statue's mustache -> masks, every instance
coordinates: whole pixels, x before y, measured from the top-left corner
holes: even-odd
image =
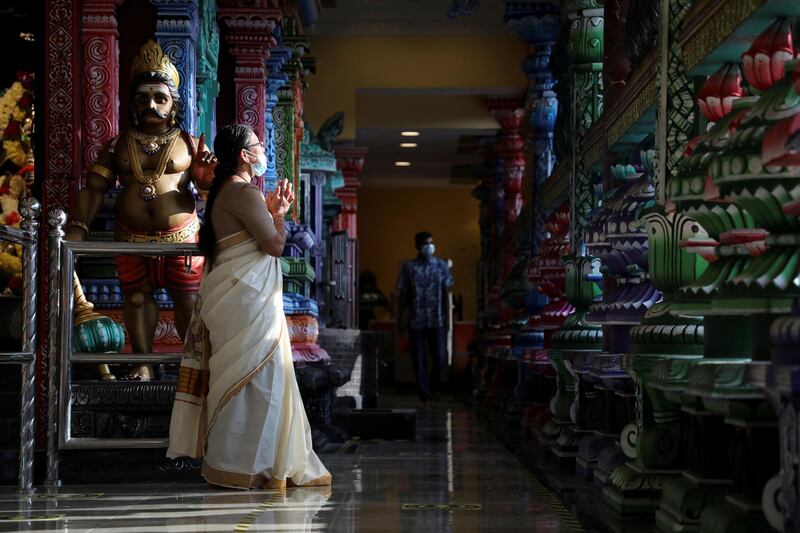
[[[139,115],[140,119],[146,116],[151,115],[161,119],[165,119],[169,118],[167,113],[163,113],[155,109],[149,109],[142,111]]]

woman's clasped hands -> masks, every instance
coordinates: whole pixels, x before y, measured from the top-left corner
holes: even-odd
[[[295,198],[292,183],[285,179],[279,181],[276,188],[268,193],[266,200],[267,207],[271,215],[276,216],[285,217]]]

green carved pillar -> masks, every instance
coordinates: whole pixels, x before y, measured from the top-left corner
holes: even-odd
[[[773,49],[787,47],[792,43],[791,26],[786,18],[777,19],[757,38],[744,56],[743,70],[750,85],[763,92],[737,119],[738,126],[711,162],[710,175],[723,200],[741,207],[751,215],[753,228],[739,227],[722,234],[714,255],[735,257],[737,270],[724,277],[712,297],[711,314],[725,320],[737,317],[741,340],[737,347],[754,362],[741,363],[707,378],[705,386],[719,398],[720,391],[729,391],[725,402],[711,403],[711,393],[704,401],[730,420],[732,411],[748,414],[729,431],[731,435],[747,435],[746,441],[734,441],[733,486],[725,501],[706,508],[700,518],[700,531],[769,531],[770,525],[794,532],[797,528],[796,497],[797,471],[794,462],[797,435],[795,410],[796,362],[785,354],[797,349],[797,337],[788,313],[796,313],[800,294],[799,227],[796,206],[800,196],[800,181],[796,144],[800,121],[800,65],[797,61],[785,63],[786,76],[781,79],[767,80],[748,66],[756,55],[764,54],[760,45],[767,36]],[[771,72],[778,72],[780,54],[769,53]],[[767,479],[781,468],[783,485]],[[768,397],[779,413],[779,418],[765,402]],[[783,504],[786,524],[779,515]],[[741,456],[750,457],[749,461],[734,461]],[[772,364],[763,362],[772,352]],[[780,420],[780,433],[774,426]]]
[[[581,239],[596,202],[591,174],[584,166],[582,157],[586,133],[597,120],[602,112],[603,92],[603,45],[604,31],[602,2],[598,0],[571,0],[571,10],[568,15],[570,29],[568,44],[568,50],[571,90],[571,129],[573,133],[571,159],[572,163],[570,215],[571,225],[571,246],[573,254],[582,255],[584,246]]]
[[[745,94],[740,86],[741,72],[739,64],[726,64],[710,76],[698,93],[698,104],[708,120],[716,123],[685,159],[675,178],[667,182],[667,190],[678,209],[696,218],[709,233],[709,238],[686,243],[687,249],[695,249],[712,263],[700,278],[680,290],[684,311],[704,315],[705,329],[704,358],[685,367],[685,386],[681,393],[687,437],[693,448],[681,477],[669,481],[664,488],[656,523],[663,532],[690,527],[706,532],[771,531],[761,507],[767,501],[775,514],[775,484],[770,488],[769,477],[778,470],[776,415],[767,400],[771,395],[780,409],[785,405],[773,396],[778,387],[767,359],[770,352],[770,327],[779,315],[790,312],[798,294],[798,276],[796,240],[791,235],[797,230],[796,218],[783,210],[798,194],[798,174],[775,155],[790,146],[791,126],[785,119],[800,112],[800,97],[792,86],[790,65],[785,79],[768,79],[751,66],[766,57],[770,73],[776,73],[787,55],[778,54],[792,43],[788,19],[776,19],[742,56],[746,81],[762,95],[730,101]]]
[[[553,441],[553,450],[566,466],[572,466],[577,453],[580,440],[590,432],[579,421],[577,415],[575,364],[587,354],[602,351],[602,327],[587,321],[589,307],[601,293],[599,286],[593,281],[599,274],[600,260],[593,257],[578,257],[570,255],[562,259],[566,267],[566,298],[575,308],[574,312],[568,316],[561,328],[553,334],[552,347],[549,353],[550,361],[557,374],[556,393],[550,405],[554,417],[545,425],[544,432],[547,439]]]
[[[604,489],[604,501],[619,517],[652,520],[666,480],[677,477],[683,464],[680,395],[686,382],[689,362],[702,358],[704,329],[702,318],[687,316],[680,311],[676,299],[679,288],[694,281],[706,265],[702,258],[679,247],[682,241],[704,238],[706,233],[696,220],[667,208],[666,180],[675,173],[694,126],[693,87],[687,78],[677,37],[692,0],[663,0],[661,6],[658,59],[658,100],[656,128],[656,168],[654,183],[657,206],[640,218],[648,237],[648,262],[650,281],[663,295],[663,299],[648,310],[640,324],[631,329],[631,352],[623,357],[623,366],[634,380],[636,395],[636,458],[612,471],[611,484]]]
[[[685,317],[674,309],[675,295],[679,288],[694,281],[705,265],[705,260],[678,247],[682,241],[704,237],[704,231],[695,221],[684,215],[672,212],[668,213],[659,207],[640,217],[646,228],[648,239],[648,258],[650,278],[653,284],[663,295],[663,299],[647,311],[640,325],[631,329],[631,353],[624,356],[622,365],[634,380],[636,392],[636,459],[614,470],[611,476],[611,484],[605,488],[603,496],[606,504],[618,515],[624,518],[633,517],[650,520],[658,504],[664,484],[667,480],[678,475],[682,463],[681,448],[680,405],[664,392],[664,387],[677,387],[679,392],[688,362],[703,357],[703,319]],[[658,370],[665,370],[667,375],[658,374]],[[658,365],[662,362],[667,362],[666,367]]]
[[[603,4],[596,0],[572,0],[568,14],[569,24],[568,51],[571,93],[569,115],[569,126],[572,133],[570,181],[570,254],[563,258],[566,269],[566,297],[576,309],[553,335],[549,358],[557,374],[556,394],[550,404],[553,417],[543,428],[542,441],[552,446],[553,451],[565,467],[573,467],[580,439],[588,433],[576,423],[575,382],[572,365],[587,352],[599,352],[602,348],[602,327],[587,321],[589,306],[600,294],[600,288],[593,282],[599,272],[599,260],[587,255],[583,236],[596,203],[592,174],[583,165],[582,151],[586,134],[599,117],[602,110]]]
[[[219,83],[217,79],[217,72],[220,43],[219,27],[217,21],[217,0],[200,0],[200,28],[197,45],[196,89],[197,97],[197,134],[205,133],[207,146],[213,146],[214,135],[216,131],[216,98],[219,93]]]

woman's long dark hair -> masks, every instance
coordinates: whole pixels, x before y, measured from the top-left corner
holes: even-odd
[[[239,154],[249,143],[254,132],[249,126],[242,124],[232,124],[224,127],[218,131],[214,143],[214,152],[218,161],[214,171],[214,176],[207,198],[204,217],[204,222],[200,230],[198,247],[205,257],[208,265],[212,265],[216,254],[216,243],[217,239],[212,220],[213,207],[222,185],[228,178],[236,173],[236,169],[239,164]]]

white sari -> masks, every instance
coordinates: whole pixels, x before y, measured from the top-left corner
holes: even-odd
[[[213,484],[244,489],[255,487],[280,488],[286,485],[304,486],[330,484],[330,475],[313,450],[310,428],[294,373],[290,340],[282,302],[282,276],[279,260],[260,251],[256,242],[244,233],[225,240],[229,247],[220,249],[213,268],[205,274],[198,296],[198,302],[186,340],[171,423],[168,457],[204,457],[202,475]]]

